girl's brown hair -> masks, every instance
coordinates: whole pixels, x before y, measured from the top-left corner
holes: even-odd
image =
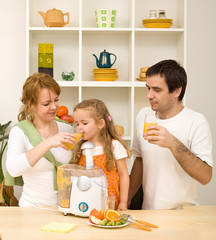
[[[114,123],[106,106],[101,100],[95,99],[89,99],[83,101],[75,106],[74,111],[74,112],[79,109],[83,109],[88,110],[91,114],[91,116],[95,121],[97,123],[102,119],[106,120],[105,121],[105,126],[101,129],[99,138],[101,143],[102,143],[103,147],[104,154],[106,155],[106,167],[108,171],[112,170],[115,165],[114,163],[115,159],[113,152],[112,140],[114,139],[119,141],[125,148],[129,157],[131,156],[131,152],[124,143],[120,137],[116,132],[115,128]],[[73,152],[73,158],[75,163],[78,163],[82,154],[81,146],[84,142],[84,140],[81,140],[76,146]]]
[[[23,90],[21,99],[20,99],[23,104],[20,109],[18,116],[18,121],[25,120],[23,119],[28,119],[32,121],[34,120],[34,114],[33,107],[37,105],[37,102],[40,91],[45,88],[51,90],[52,90],[58,95],[60,95],[61,90],[58,84],[49,74],[41,73],[36,73],[31,76],[27,78],[23,86]]]

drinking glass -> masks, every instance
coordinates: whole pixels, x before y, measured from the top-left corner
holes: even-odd
[[[75,136],[76,134],[76,138],[75,138],[77,142],[81,139],[82,135],[81,133],[78,133],[77,127],[74,123],[72,126],[72,129],[71,134],[72,132]],[[75,144],[71,144],[66,142],[63,144],[70,150],[71,150],[75,147],[76,143]]]
[[[115,209],[115,195],[112,195],[108,196],[108,200],[107,198],[108,204],[108,209],[116,210]]]
[[[147,131],[151,131],[146,129],[146,128],[153,125],[158,125],[157,118],[155,115],[156,114],[146,114],[145,117],[144,124],[143,133],[143,137],[144,135]]]

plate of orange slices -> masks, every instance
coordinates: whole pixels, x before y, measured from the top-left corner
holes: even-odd
[[[102,228],[119,228],[127,226],[130,223],[125,220],[125,219],[123,220],[118,212],[114,210],[110,209],[103,210],[99,210],[93,209],[90,213],[87,223],[92,226]]]

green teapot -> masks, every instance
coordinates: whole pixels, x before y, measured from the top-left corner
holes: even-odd
[[[115,62],[117,58],[115,54],[107,52],[105,48],[104,51],[100,53],[100,55],[99,60],[95,54],[92,55],[96,58],[96,64],[98,68],[111,68]],[[115,56],[114,57],[114,60],[111,64],[111,55]]]

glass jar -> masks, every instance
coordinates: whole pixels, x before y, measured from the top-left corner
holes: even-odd
[[[166,14],[165,10],[159,10],[159,18],[161,19],[165,19],[166,18]]]
[[[155,10],[150,10],[149,15],[149,19],[156,19],[157,17],[157,11]]]

